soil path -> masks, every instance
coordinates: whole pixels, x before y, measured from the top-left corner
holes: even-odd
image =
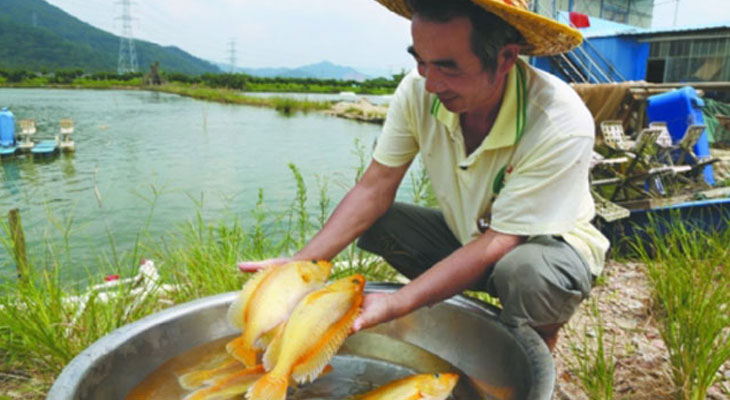
[[[592,298],[596,303],[605,327],[605,340],[608,351],[615,339],[614,354],[615,358],[614,399],[673,399],[673,387],[667,350],[658,330],[656,321],[653,317],[649,283],[646,277],[644,265],[639,263],[620,263],[611,261],[606,265],[603,283],[593,289]],[[571,369],[576,360],[569,344],[581,344],[586,333],[590,343],[595,343],[596,320],[590,311],[591,300],[587,300],[582,306],[563,331],[555,353],[555,360],[558,379],[554,399],[567,400],[590,399],[580,386],[580,381]],[[713,400],[730,399],[730,363],[726,363],[719,373],[718,380],[710,390],[707,398]]]

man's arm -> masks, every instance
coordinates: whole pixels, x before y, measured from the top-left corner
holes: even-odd
[[[525,240],[525,236],[518,236],[499,233],[490,229],[476,240],[462,247],[429,269],[416,279],[394,293],[369,295],[364,301],[362,314],[355,322],[354,329],[359,330],[397,318],[416,310],[421,307],[431,305],[459,293],[471,287],[498,261],[507,253]]]

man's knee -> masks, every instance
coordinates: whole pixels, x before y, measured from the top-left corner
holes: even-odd
[[[509,325],[521,325],[540,326],[566,322],[575,311],[580,303],[589,294],[590,284],[582,269],[587,268],[579,257],[575,257],[564,249],[546,249],[543,244],[526,242],[507,254],[495,265],[487,285],[488,291],[500,298],[503,308],[501,319]],[[567,250],[571,250],[566,243]]]

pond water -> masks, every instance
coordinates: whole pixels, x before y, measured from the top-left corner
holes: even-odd
[[[352,184],[360,161],[354,143],[359,140],[369,161],[371,147],[380,130],[380,126],[355,122],[314,113],[285,116],[272,109],[210,103],[173,95],[141,91],[54,90],[41,89],[0,89],[0,106],[9,106],[18,119],[35,119],[38,127],[34,140],[53,137],[58,131],[58,120],[71,117],[75,125],[76,152],[44,159],[22,156],[0,159],[0,211],[4,220],[12,207],[20,209],[28,247],[32,249],[48,237],[59,239],[63,230],[56,226],[71,222],[71,244],[81,262],[91,252],[110,246],[109,232],[119,250],[128,249],[149,220],[147,231],[158,238],[193,218],[197,209],[210,221],[224,221],[234,215],[248,216],[256,203],[259,188],[263,188],[266,208],[278,212],[289,206],[296,194],[296,182],[287,164],[292,163],[299,168],[305,180],[312,209],[316,208],[319,180],[328,180],[329,196],[335,204]],[[14,264],[4,248],[0,253],[0,267],[7,272]],[[150,204],[156,198],[154,210]]]

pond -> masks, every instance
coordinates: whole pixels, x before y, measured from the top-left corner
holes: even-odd
[[[335,204],[353,183],[360,160],[356,150],[358,140],[367,159],[381,127],[313,113],[286,116],[272,109],[210,103],[173,95],[142,91],[55,90],[41,89],[0,89],[0,106],[8,106],[18,119],[35,119],[38,127],[34,140],[56,136],[60,118],[71,118],[75,125],[76,152],[44,159],[22,156],[2,159],[0,175],[0,210],[4,219],[12,207],[20,210],[29,249],[37,248],[46,238],[57,240],[63,236],[64,225],[71,225],[71,244],[81,264],[90,269],[88,254],[110,246],[110,233],[118,250],[130,249],[139,230],[145,229],[155,237],[166,235],[201,210],[207,220],[215,222],[238,216],[247,217],[256,204],[259,188],[263,189],[266,208],[279,213],[290,205],[296,194],[296,182],[287,164],[294,163],[305,178],[312,210],[316,208],[320,182],[327,181],[329,196]],[[7,251],[0,253],[0,267],[7,273],[14,265]]]

